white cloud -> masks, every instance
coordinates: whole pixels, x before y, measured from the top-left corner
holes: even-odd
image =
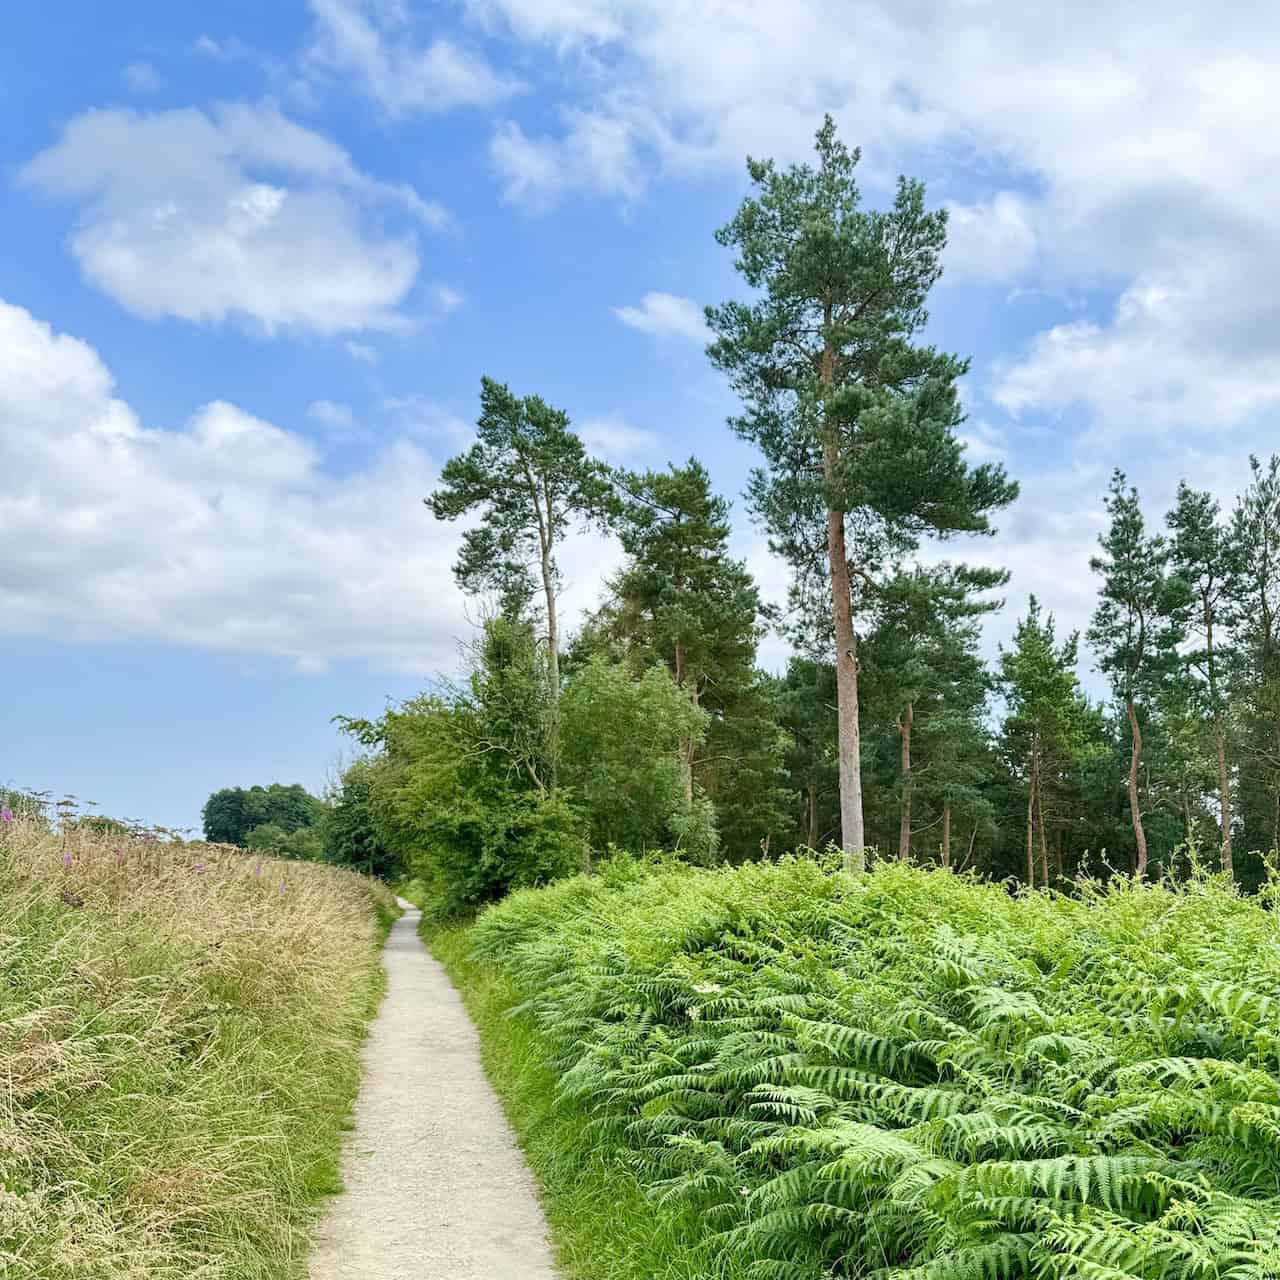
[[[710,338],[703,311],[695,302],[688,298],[659,291],[645,293],[638,306],[627,305],[613,309],[614,315],[630,328],[658,337],[679,337],[705,344]]]
[[[404,326],[399,310],[420,268],[413,224],[437,228],[448,222],[444,211],[408,187],[380,182],[358,171],[345,151],[327,138],[290,121],[271,105],[228,104],[208,114],[190,108],[145,115],[123,110],[91,111],[73,119],[55,144],[35,157],[20,173],[20,182],[50,196],[80,202],[82,211],[69,243],[87,279],[127,308],[146,317],[175,316],[198,324],[238,319],[257,332],[306,331],[325,333]]]
[[[948,242],[945,279],[1005,280],[1021,275],[1034,259],[1038,239],[1031,224],[1027,201],[1009,192],[999,192],[990,200],[970,205],[949,203]]]
[[[354,427],[355,423],[353,411],[349,405],[325,399],[313,401],[307,408],[307,417],[324,427],[337,431],[347,431]]]
[[[538,211],[547,209],[565,192],[576,191],[631,201],[642,194],[645,183],[640,149],[645,141],[640,119],[624,119],[602,112],[564,109],[561,114],[565,126],[561,135],[527,136],[517,121],[503,122],[490,142],[490,160],[504,183],[504,199],[511,203],[523,203]]]
[[[847,140],[864,146],[862,181],[875,201],[903,169],[928,179],[932,199],[953,206],[949,277],[1033,286],[1044,300],[1067,290],[1125,294],[1125,302],[1093,332],[1047,330],[1013,396],[1028,410],[1054,407],[1065,396],[1062,344],[1072,347],[1075,369],[1098,368],[1104,377],[1084,401],[1113,420],[1137,409],[1185,420],[1203,407],[1202,372],[1225,397],[1214,418],[1234,420],[1278,399],[1266,336],[1276,332],[1280,226],[1265,213],[1280,201],[1280,82],[1272,72],[1280,53],[1280,24],[1271,5],[1238,6],[1228,24],[1212,7],[1101,3],[1029,5],[1012,0],[966,0],[937,5],[815,0],[688,5],[657,0],[464,0],[472,20],[490,35],[540,47],[556,59],[559,123],[503,120],[490,145],[508,197],[541,206],[572,193],[606,194],[633,203],[653,179],[740,173],[747,153],[787,162],[811,155],[811,137],[825,110],[834,114]],[[1168,321],[1132,316],[1136,294],[1157,286],[1188,302]],[[582,138],[607,138],[608,146],[585,147]]]
[[[412,436],[424,438],[440,451],[453,453],[473,437],[473,426],[422,393],[410,393],[405,395],[384,397],[381,407],[391,418],[398,430]]]
[[[314,39],[305,57],[312,70],[354,82],[390,116],[396,117],[418,112],[438,112],[461,106],[488,107],[506,99],[518,90],[518,84],[494,71],[482,58],[441,37],[424,43],[419,40],[406,5],[391,0],[307,0],[316,24]]]
[[[589,419],[575,428],[588,450],[610,462],[618,464],[628,463],[656,451],[662,442],[655,433],[629,424],[617,413]]]
[[[370,366],[379,365],[381,357],[377,349],[365,343],[349,340],[344,343],[344,347],[348,355],[353,359]]]
[[[465,628],[462,602],[450,577],[458,530],[433,522],[422,502],[437,478],[436,463],[421,447],[400,437],[353,474],[329,475],[312,443],[223,401],[205,405],[179,430],[149,428],[114,393],[111,375],[92,346],[54,331],[19,307],[0,303],[0,471],[7,479],[0,496],[0,630],[87,636],[122,635],[214,650],[284,656],[310,668],[340,658],[366,659],[383,666],[425,671],[453,665],[455,636]]]
[[[997,366],[992,394],[995,401],[1012,414],[1082,406],[1091,412],[1093,420],[1113,434],[1191,427],[1218,429],[1234,427],[1280,402],[1280,353],[1269,340],[1280,314],[1272,289],[1280,282],[1280,273],[1271,263],[1259,264],[1253,281],[1238,277],[1238,271],[1217,263],[1210,271],[1187,270],[1159,278],[1139,278],[1120,298],[1106,324],[1085,319],[1059,324],[1037,335],[1022,359]],[[1261,324],[1262,333],[1241,332],[1241,325]]]
[[[162,80],[155,68],[149,63],[142,61],[136,61],[126,66],[122,74],[127,86],[134,92],[140,94],[154,93],[162,87]]]

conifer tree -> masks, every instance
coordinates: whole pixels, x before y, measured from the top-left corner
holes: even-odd
[[[516,397],[505,385],[483,378],[476,444],[444,464],[440,486],[425,501],[437,519],[452,520],[477,512],[481,522],[465,531],[454,571],[460,586],[466,591],[497,593],[505,617],[519,619],[534,594],[532,570],[536,568],[544,598],[551,711],[548,723],[549,782],[554,790],[558,739],[557,707],[560,688],[560,653],[557,596],[560,585],[557,552],[565,536],[575,527],[606,524],[613,504],[606,469],[588,455],[580,439],[570,429],[568,416],[536,396]]]
[[[865,866],[858,698],[857,614],[863,585],[928,534],[989,533],[988,514],[1011,501],[1017,490],[998,465],[967,466],[955,429],[963,418],[955,386],[967,363],[919,342],[927,295],[939,277],[946,234],[946,211],[926,209],[922,184],[901,179],[891,209],[865,210],[854,174],[860,155],[841,144],[829,116],[817,134],[817,163],[778,171],[771,161],[747,160],[754,190],[716,239],[737,251],[737,268],[757,297],[707,310],[715,340],[708,352],[744,401],[744,412],[732,423],[739,434],[761,447],[767,465],[752,478],[751,506],[770,531],[772,547],[792,564],[795,600],[810,607],[825,596],[820,629],[834,650],[837,678],[842,843],[849,868]]]
[[[1098,655],[1101,670],[1110,677],[1116,696],[1124,708],[1131,734],[1128,797],[1136,848],[1135,874],[1144,877],[1149,859],[1139,786],[1143,747],[1140,704],[1153,698],[1177,662],[1176,646],[1182,635],[1175,616],[1186,598],[1168,572],[1170,549],[1164,537],[1148,534],[1135,487],[1128,486],[1123,471],[1115,470],[1104,506],[1112,523],[1099,540],[1103,555],[1091,557],[1090,566],[1103,580],[1088,636]]]
[[[1077,772],[1085,757],[1090,710],[1077,679],[1078,637],[1074,632],[1059,643],[1053,615],[1044,615],[1035,596],[1030,596],[1027,615],[1017,623],[1012,647],[1000,651],[999,680],[1007,708],[1002,734],[1005,757],[1011,771],[1020,774],[1026,794],[1024,840],[1026,882],[1031,886],[1050,883],[1046,804],[1055,786],[1060,787]]]
[[[883,716],[897,727],[900,757],[898,858],[906,861],[911,855],[912,804],[915,787],[912,750],[914,735],[919,732],[934,740],[934,719],[962,718],[975,701],[980,705],[985,695],[985,670],[976,652],[978,619],[1000,607],[1001,602],[981,595],[1007,582],[1006,572],[965,566],[945,565],[931,568],[918,567],[894,574],[875,594],[872,604],[876,624],[861,648],[867,687],[865,705],[881,707]],[[949,811],[944,816],[944,827],[949,825]]]
[[[1219,803],[1222,867],[1229,875],[1233,873],[1232,808],[1232,767],[1228,755],[1227,731],[1226,678],[1230,665],[1229,630],[1239,571],[1236,543],[1219,518],[1219,505],[1208,492],[1194,490],[1183,481],[1178,486],[1176,502],[1166,519],[1171,532],[1170,567],[1187,592],[1184,608],[1185,624],[1195,643],[1183,657],[1192,676],[1199,703],[1212,725]]]
[[[1239,575],[1235,595],[1235,640],[1241,659],[1234,690],[1235,713],[1240,729],[1244,828],[1256,848],[1280,849],[1280,455],[1273,455],[1265,465],[1257,457],[1250,458],[1251,480],[1232,514],[1232,538]]]

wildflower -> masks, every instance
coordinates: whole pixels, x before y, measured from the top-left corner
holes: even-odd
[[[282,882],[279,886],[279,892],[282,894],[287,891],[287,885]]]
[[[193,869],[196,874],[201,875],[205,874],[205,865],[202,861],[194,865]]]
[[[255,877],[261,877],[263,865],[260,859],[255,866],[254,873]]]
[[[693,989],[696,993],[705,995],[717,993],[723,990],[721,984],[711,982],[693,984]]]
[[[73,865],[74,861],[73,855],[69,852],[65,852],[62,857],[62,861],[65,868],[69,868]]]
[[[7,825],[14,823],[14,815],[13,811],[10,807],[6,806],[0,810],[0,821]]]

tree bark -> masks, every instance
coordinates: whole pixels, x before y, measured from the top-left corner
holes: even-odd
[[[808,821],[807,846],[811,849],[816,848],[817,836],[817,785],[811,782],[807,788],[808,796]]]
[[[857,643],[854,625],[844,511],[828,509],[827,516],[828,557],[832,591],[837,697],[839,780],[842,840],[845,870],[862,871],[866,868],[865,835],[860,768],[860,729],[858,699]],[[829,424],[823,448],[824,479],[829,486],[833,485],[839,460],[838,446]],[[828,390],[834,386],[835,351],[830,341],[826,339],[821,364],[820,378]],[[829,305],[824,314],[825,327],[829,329],[832,317]]]
[[[948,869],[951,865],[951,806],[949,802],[944,802],[942,815],[943,823],[942,844],[941,848],[942,866]]]
[[[1146,838],[1140,809],[1138,779],[1143,743],[1134,700],[1131,695],[1125,700],[1132,738],[1132,748],[1128,782],[1128,794],[1136,845],[1136,861],[1134,872],[1138,879],[1144,878],[1147,870],[1148,854]]]
[[[1215,710],[1215,736],[1220,800],[1221,856],[1222,868],[1229,876],[1234,877],[1232,835],[1233,810],[1230,775],[1226,756],[1225,731],[1221,714]]]
[[[550,532],[543,532],[541,539],[541,569],[547,612],[548,679],[550,686],[550,721],[547,734],[548,754],[549,790],[554,793],[557,785],[559,746],[559,713],[560,679],[558,643],[558,620],[555,595],[555,575]],[[549,531],[550,523],[549,517],[546,525]]]
[[[693,782],[693,771],[694,743],[692,738],[682,737],[679,743],[679,753],[683,787],[686,804],[692,806],[694,793]],[[675,681],[678,687],[684,688],[686,677],[684,667],[684,647],[677,642],[675,649]],[[690,687],[689,694],[694,706],[699,705],[696,684]]]
[[[1211,604],[1206,600],[1203,611],[1206,642],[1206,671],[1213,714],[1219,789],[1220,812],[1221,852],[1222,868],[1229,876],[1233,876],[1232,823],[1233,819],[1230,776],[1226,757],[1225,728],[1218,696],[1213,628],[1213,614]]]
[[[1042,784],[1037,787],[1038,794],[1037,801],[1038,829],[1040,852],[1040,876],[1041,884],[1046,888],[1050,886],[1049,861],[1044,810],[1044,789]]]
[[[911,855],[910,842],[910,830],[912,803],[911,735],[913,722],[913,703],[909,702],[899,723],[901,745],[900,752],[902,784],[898,857],[902,861],[908,861]]]
[[[1034,852],[1034,816],[1036,793],[1038,781],[1038,742],[1033,741],[1028,773],[1028,790],[1026,818],[1025,846],[1027,874],[1026,879],[1029,887],[1034,888],[1036,883]]]

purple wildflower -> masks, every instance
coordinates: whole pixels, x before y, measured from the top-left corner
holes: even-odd
[[[64,852],[62,860],[64,867],[69,868],[73,865],[74,861],[73,855],[69,852]]]
[[[279,892],[282,894],[287,891],[287,884],[281,883],[279,887]]]
[[[194,865],[193,869],[197,875],[202,875],[205,873],[205,865],[202,861]]]
[[[0,810],[0,821],[7,825],[14,823],[14,815],[13,811],[10,807],[6,806]]]
[[[261,877],[263,868],[261,860],[256,863],[254,873],[256,877]]]

